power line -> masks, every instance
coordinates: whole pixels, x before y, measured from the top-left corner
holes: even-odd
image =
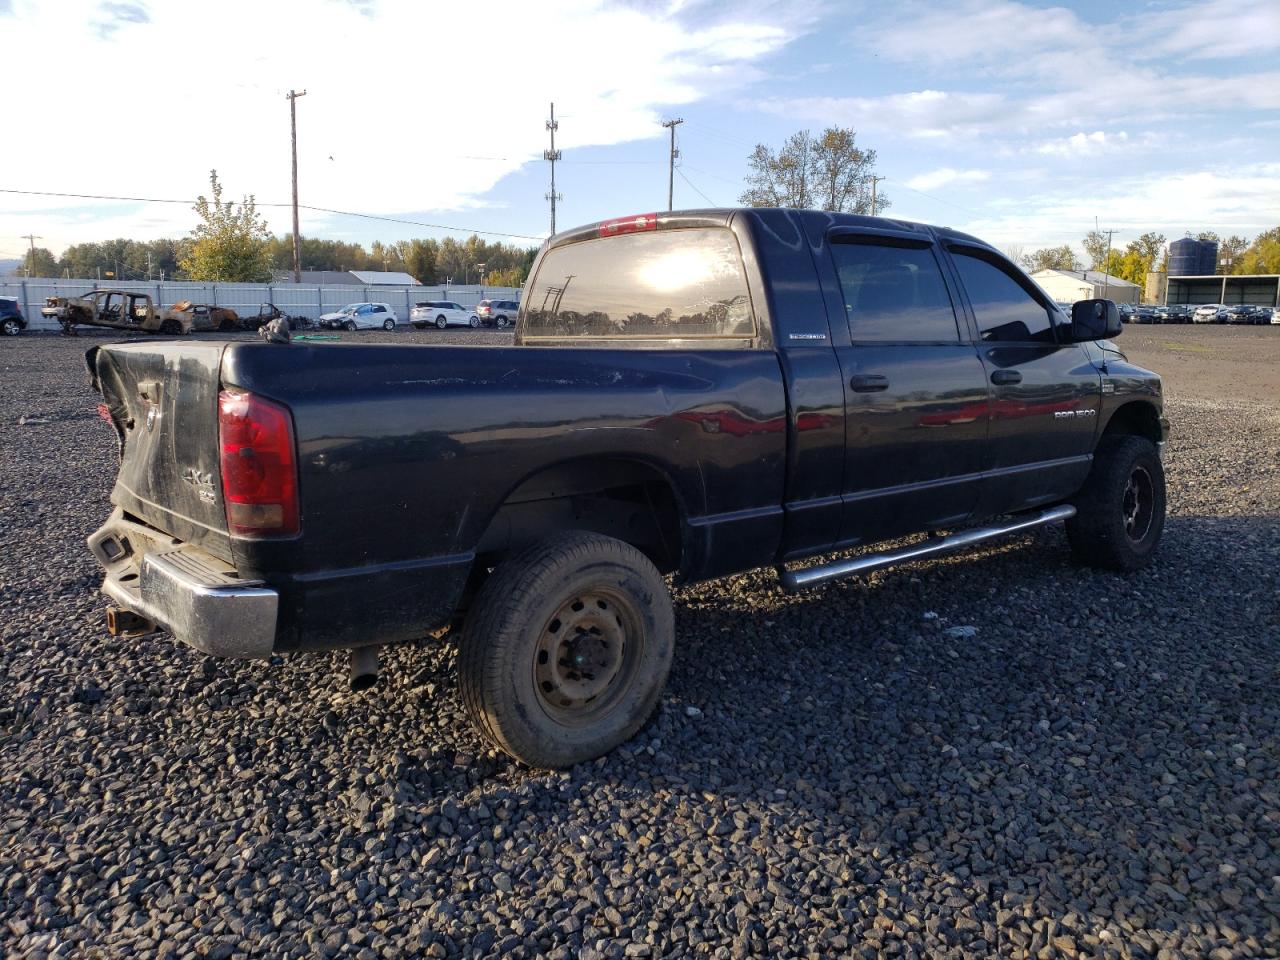
[[[299,209],[324,213],[466,233],[541,241],[544,237],[445,225],[393,217],[300,204]],[[89,194],[0,188],[0,193],[19,195],[114,201],[181,204],[188,205],[195,203],[192,199],[159,198]],[[278,208],[292,207],[291,203],[254,202],[256,206]]]
[[[674,169],[688,185],[709,204],[713,207],[717,207],[720,205],[712,200],[695,185],[691,182],[680,167]]]

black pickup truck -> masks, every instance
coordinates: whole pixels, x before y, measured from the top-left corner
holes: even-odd
[[[1075,303],[1070,317],[998,250],[962,232],[887,219],[791,210],[743,209],[648,214],[603,222],[553,236],[535,259],[511,346],[139,341],[90,350],[88,368],[119,436],[121,460],[110,519],[88,542],[104,569],[110,630],[142,634],[159,626],[207,654],[257,658],[294,650],[351,649],[354,685],[376,678],[377,646],[457,629],[460,694],[481,733],[530,765],[559,767],[600,755],[637,732],[656,705],[674,652],[672,607],[664,574],[689,582],[770,565],[789,591],[1064,519],[1072,552],[1085,563],[1132,571],[1150,559],[1164,527],[1162,382],[1117,351],[1118,313],[1109,300]],[[805,560],[918,533],[905,547]]]

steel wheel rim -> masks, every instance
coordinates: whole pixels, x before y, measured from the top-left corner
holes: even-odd
[[[1121,512],[1126,534],[1133,543],[1141,542],[1149,533],[1154,515],[1154,486],[1150,474],[1144,466],[1135,466],[1131,473],[1122,494]]]
[[[540,707],[551,719],[564,726],[586,727],[611,711],[630,686],[645,645],[639,612],[626,594],[603,584],[576,592],[559,605],[540,632],[535,645],[532,662],[534,687]]]
[[[16,320],[8,319],[3,322],[3,333],[10,336],[15,335],[19,332],[19,326]]]

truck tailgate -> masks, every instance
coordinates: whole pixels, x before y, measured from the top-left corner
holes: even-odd
[[[221,487],[217,414],[221,357],[227,344],[162,341],[107,345],[91,349],[86,358],[94,384],[103,397],[122,442],[120,467],[111,501],[131,515],[176,538],[197,545],[222,559],[232,559]]]

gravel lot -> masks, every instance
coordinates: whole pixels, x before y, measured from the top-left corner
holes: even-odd
[[[1280,955],[1280,386],[1280,328],[1132,327],[1120,341],[1134,359],[1168,371],[1170,518],[1158,562],[1131,579],[1071,566],[1061,529],[1043,530],[970,555],[905,567],[794,598],[779,594],[768,571],[676,591],[677,659],[661,711],[638,738],[612,756],[564,775],[529,771],[487,751],[461,717],[448,641],[392,649],[379,688],[351,695],[339,656],[293,656],[262,663],[211,660],[164,638],[127,642],[105,634],[96,568],[82,542],[104,517],[115,468],[113,437],[96,416],[79,355],[93,341],[31,335],[0,343],[0,520],[3,683],[0,687],[0,953],[21,957],[599,956],[1251,957]],[[441,341],[435,333],[349,334],[349,338]],[[448,341],[506,342],[504,334],[448,333]]]

